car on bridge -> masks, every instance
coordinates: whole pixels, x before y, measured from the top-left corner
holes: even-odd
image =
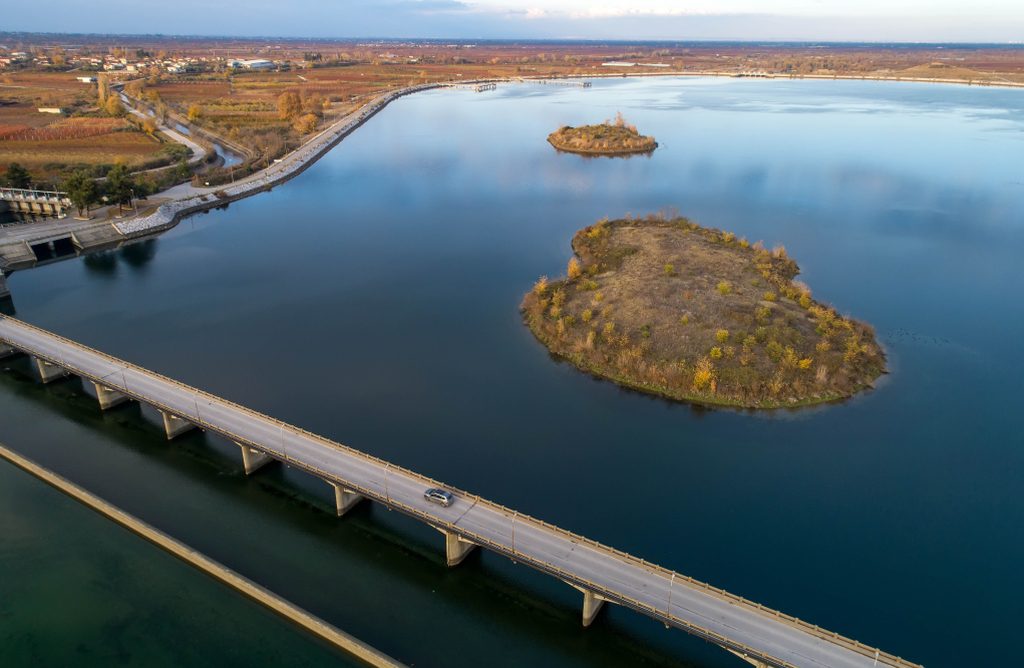
[[[424,493],[424,497],[429,501],[440,505],[446,507],[450,506],[454,500],[454,496],[449,492],[445,490],[437,488],[429,488]]]

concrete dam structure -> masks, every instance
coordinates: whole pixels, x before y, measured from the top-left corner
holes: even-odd
[[[588,627],[606,602],[620,605],[715,644],[756,666],[784,668],[871,668],[877,666],[920,668],[908,661],[558,527],[283,422],[10,317],[0,316],[0,356],[27,354],[44,384],[75,376],[94,388],[101,410],[129,401],[137,401],[159,410],[168,440],[196,428],[222,435],[238,445],[247,475],[277,460],[319,478],[334,491],[337,515],[341,516],[358,503],[369,499],[432,526],[443,536],[448,566],[456,566],[478,546],[562,580],[582,593],[582,623]],[[423,495],[428,488],[445,488],[455,500],[447,506],[429,502]]]
[[[38,216],[63,218],[72,204],[65,192],[12,188],[0,188],[0,212],[9,211]]]

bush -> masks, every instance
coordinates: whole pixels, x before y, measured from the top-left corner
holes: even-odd
[[[725,329],[718,329],[715,335],[716,341],[720,343],[724,343],[728,341],[729,337],[729,331]]]
[[[582,275],[582,266],[577,258],[574,257],[569,260],[567,267],[567,275],[570,280],[574,280],[578,278]]]
[[[719,359],[723,356],[723,352],[721,348],[716,346],[711,348],[709,355],[712,359]]]
[[[672,276],[676,273],[674,265],[669,263],[664,265],[664,272],[666,276]]]
[[[727,295],[731,294],[733,288],[731,282],[723,280],[718,283],[716,287],[719,293],[723,295]]]
[[[548,288],[549,283],[547,276],[541,276],[536,282],[533,287],[534,294],[540,296],[545,294]]]
[[[592,320],[593,316],[593,311],[590,309],[586,309],[581,313],[581,318],[583,322],[588,323]]]
[[[777,301],[777,294],[772,291],[766,291],[763,295],[763,299],[766,301],[773,302]]]
[[[715,373],[713,364],[709,358],[705,357],[700,359],[695,368],[693,379],[693,386],[695,390],[703,391],[712,387],[715,381]]]

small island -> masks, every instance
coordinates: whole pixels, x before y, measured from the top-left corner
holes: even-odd
[[[886,370],[886,359],[870,326],[839,314],[831,307],[812,298],[809,287],[793,280],[800,270],[782,246],[769,250],[731,233],[703,227],[681,216],[649,216],[644,219],[603,220],[578,232],[571,243],[576,256],[569,260],[566,277],[552,282],[542,276],[520,305],[527,326],[552,353],[597,376],[640,391],[693,403],[763,409],[812,405],[847,398],[868,387]]]
[[[658,145],[653,137],[641,135],[633,125],[628,124],[619,112],[614,121],[606,121],[601,124],[576,127],[565,126],[549,135],[548,140],[555,148],[561,151],[590,155],[606,155],[610,156],[652,152]]]

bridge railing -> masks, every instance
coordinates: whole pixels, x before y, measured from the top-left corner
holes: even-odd
[[[517,521],[528,523],[618,558],[653,573],[743,607],[752,612],[772,617],[807,633],[888,665],[900,668],[921,668],[918,664],[812,624],[691,577],[652,563],[623,551],[514,510],[475,494],[451,486],[378,457],[326,438],[236,403],[16,319],[0,314],[0,321],[7,321],[73,348],[99,357],[116,366],[122,366],[172,385],[198,398],[230,407],[255,419],[270,423],[282,429],[307,438],[325,446],[403,474],[420,482],[426,487],[445,487],[460,496],[512,516]],[[315,466],[288,456],[286,452],[273,453],[287,462],[327,479],[351,486],[356,491],[386,503],[433,526],[440,525],[494,551],[525,561],[566,581],[577,583],[601,595],[723,645],[753,656],[761,657],[781,666],[789,666],[785,662],[673,615],[669,609],[662,610],[565,571],[554,564],[513,551],[509,547],[449,522],[439,522],[437,518],[390,498],[383,498],[377,491],[353,484]],[[268,444],[254,442],[219,425],[205,421],[197,412],[197,416],[188,419],[234,440],[244,442],[260,450],[269,450]],[[124,392],[173,414],[181,415],[182,411],[132,391],[125,383]],[[105,384],[116,385],[108,379],[96,378],[62,359],[48,358],[52,362]],[[8,340],[9,344],[19,347],[17,342]]]

